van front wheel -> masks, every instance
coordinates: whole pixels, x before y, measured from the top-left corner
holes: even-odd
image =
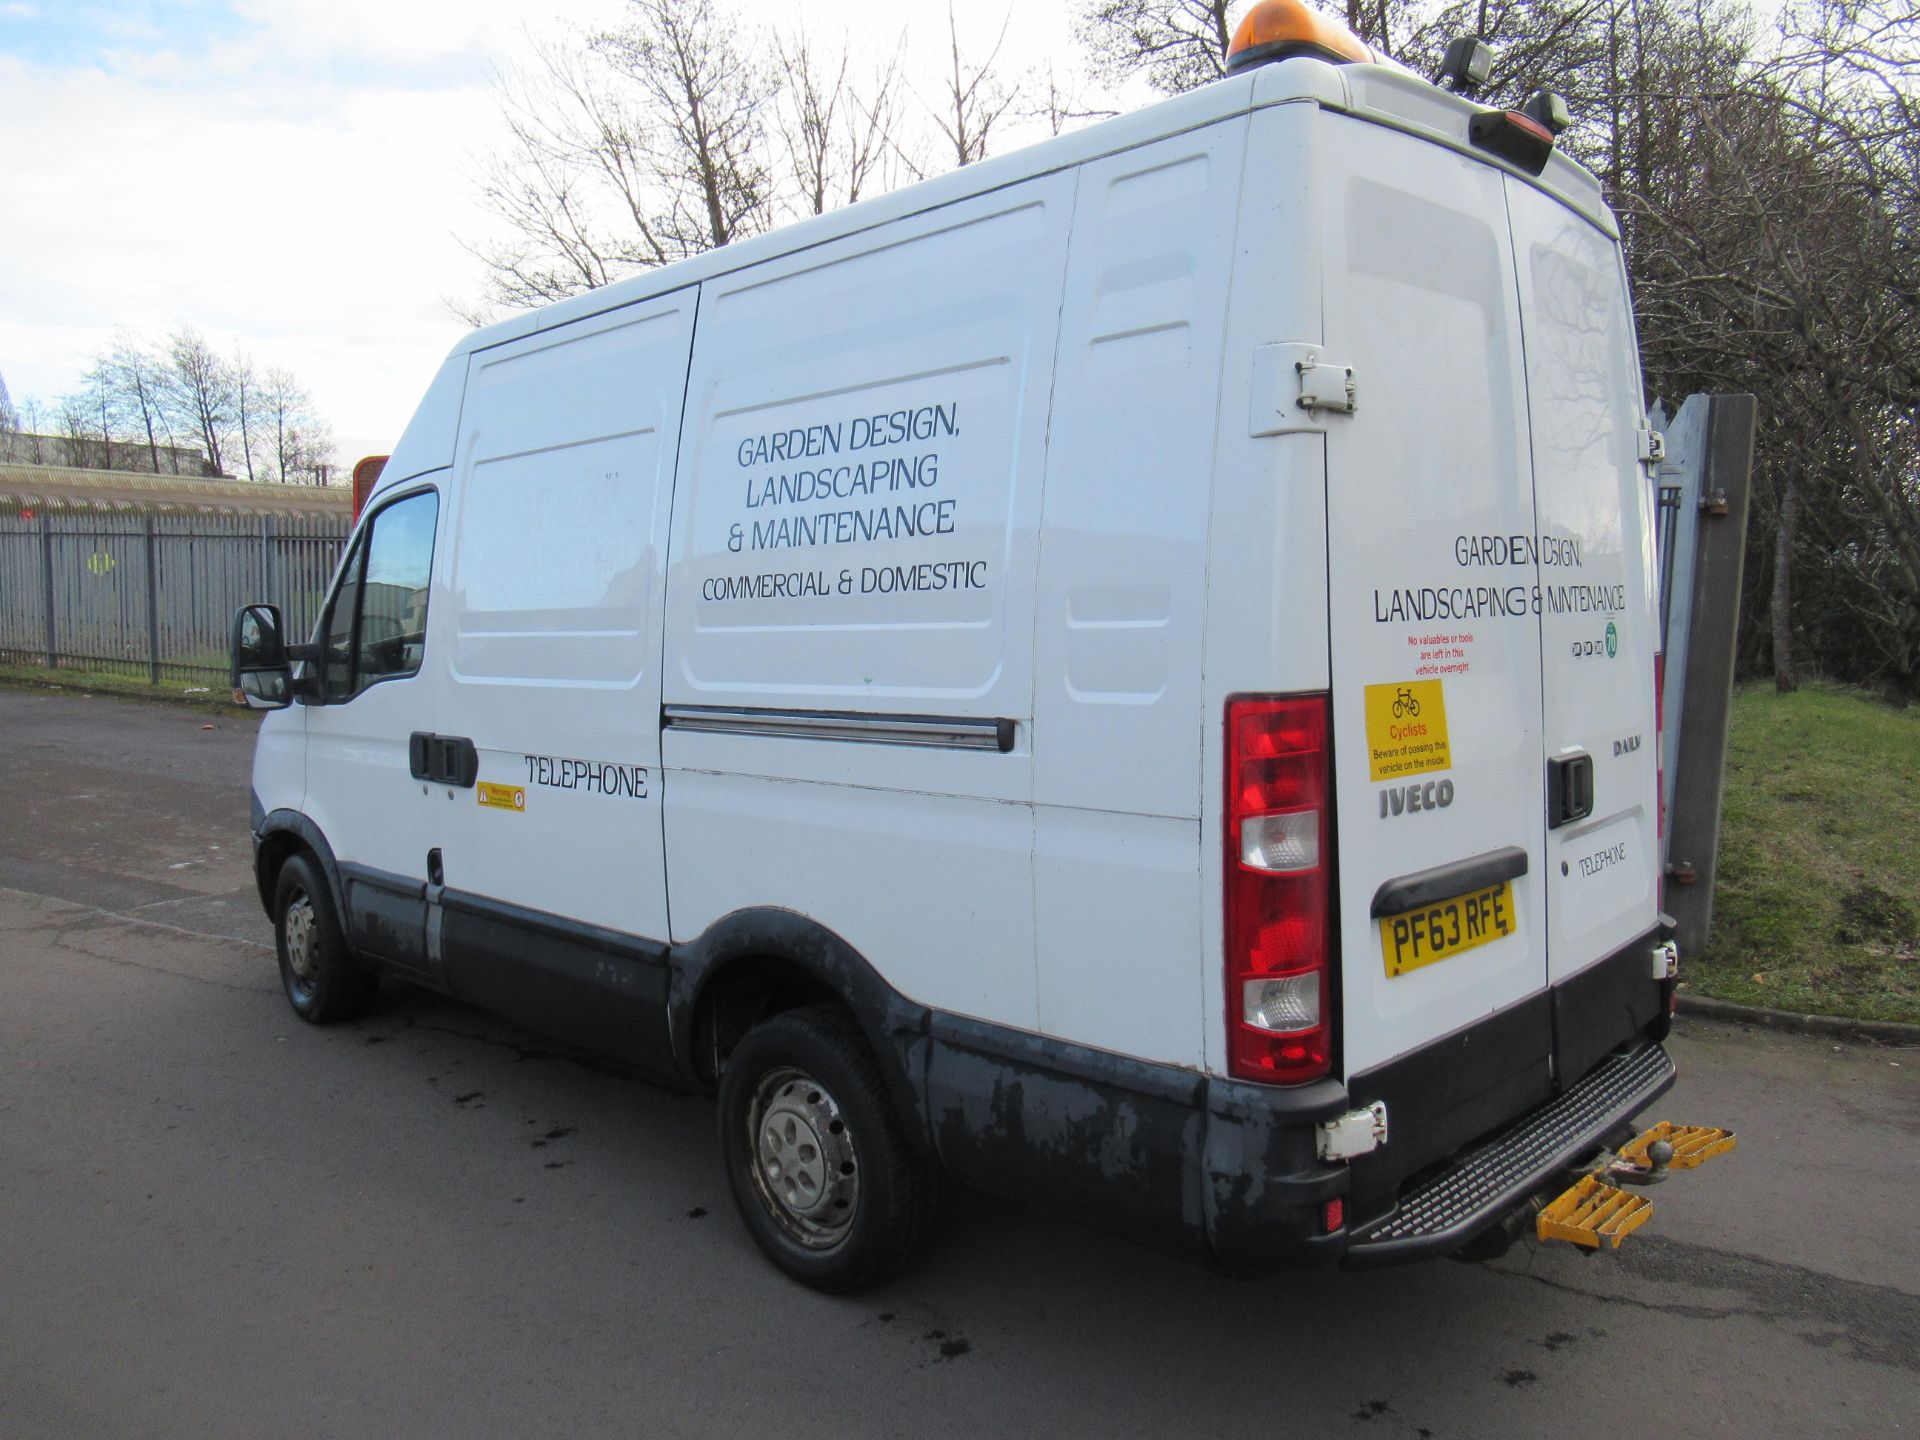
[[[282,866],[276,882],[274,910],[277,954],[284,991],[295,1013],[313,1025],[357,1017],[369,1008],[377,991],[377,977],[363,969],[348,950],[325,880],[314,861],[305,855],[295,855]]]
[[[870,1286],[906,1267],[923,1245],[931,1224],[934,1188],[926,1167],[912,1152],[891,1107],[877,1067],[853,1018],[833,1006],[813,1006],[778,1014],[750,1032],[728,1059],[720,1083],[720,1134],[730,1187],[749,1232],[765,1254],[790,1277],[819,1290],[843,1294]]]

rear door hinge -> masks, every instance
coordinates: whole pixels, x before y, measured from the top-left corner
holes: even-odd
[[[1371,1152],[1387,1143],[1388,1135],[1387,1107],[1384,1101],[1376,1101],[1363,1108],[1319,1123],[1317,1137],[1317,1148],[1320,1159],[1330,1161],[1345,1160]]]
[[[1250,415],[1250,435],[1261,436],[1324,430],[1326,414],[1353,414],[1357,407],[1357,388],[1353,367],[1328,360],[1319,345],[1305,342],[1286,342],[1260,346],[1254,353]]]
[[[1637,440],[1638,458],[1641,464],[1656,468],[1667,457],[1664,436],[1661,432],[1652,429],[1643,422],[1637,430]]]

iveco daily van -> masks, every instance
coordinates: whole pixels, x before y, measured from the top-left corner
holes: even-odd
[[[1641,385],[1617,228],[1594,181],[1527,117],[1483,108],[1386,63],[1293,0],[1269,0],[1247,20],[1230,77],[1137,113],[481,329],[446,360],[368,499],[310,644],[286,645],[270,606],[236,620],[236,684],[266,708],[252,782],[258,877],[294,1010],[317,1023],[360,1012],[383,975],[429,986],[685,1084],[718,1089],[720,1154],[751,1235],[786,1272],[821,1288],[854,1288],[902,1264],[925,1236],[938,1175],[1045,1202],[1240,1273],[1324,1256],[1358,1264],[1451,1252],[1573,1180],[1674,1077],[1663,1037],[1675,959],[1659,917],[1655,573]]]

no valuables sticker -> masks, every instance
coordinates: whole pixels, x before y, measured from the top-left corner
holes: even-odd
[[[1450,768],[1451,762],[1443,684],[1440,680],[1414,681],[1366,686],[1364,704],[1370,763],[1370,779],[1377,781]]]

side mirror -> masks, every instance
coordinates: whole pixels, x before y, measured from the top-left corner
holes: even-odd
[[[233,622],[231,648],[231,674],[234,702],[258,709],[277,709],[289,706],[294,696],[291,666],[281,631],[281,612],[273,605],[251,605],[239,609]]]

